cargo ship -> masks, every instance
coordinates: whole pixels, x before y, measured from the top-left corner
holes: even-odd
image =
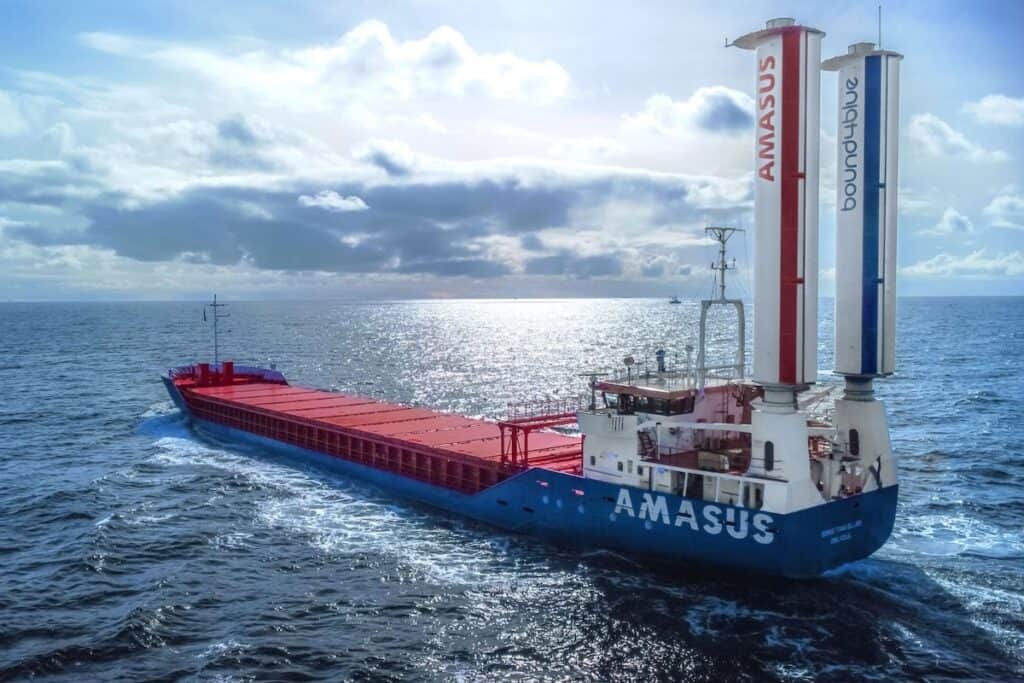
[[[899,55],[861,43],[823,66],[840,72],[837,213],[835,371],[844,381],[842,393],[822,415],[809,408],[820,397],[809,389],[817,380],[818,103],[821,32],[780,18],[732,44],[756,52],[758,145],[755,155],[755,261],[753,374],[747,377],[744,301],[726,297],[726,245],[736,228],[709,226],[706,234],[720,246],[715,271],[717,295],[702,301],[696,361],[688,344],[685,364],[670,368],[665,350],[656,351],[654,367],[625,358],[619,372],[587,374],[589,393],[577,400],[541,401],[511,407],[504,420],[486,421],[344,393],[294,386],[278,370],[220,362],[215,330],[221,304],[214,299],[215,361],[173,368],[162,377],[173,402],[198,430],[226,440],[241,441],[374,483],[393,493],[512,532],[669,562],[677,567],[710,566],[796,578],[814,577],[875,552],[892,533],[899,486],[884,405],[874,396],[873,381],[894,372],[897,96]],[[716,365],[708,357],[707,318],[714,306],[735,310],[737,335],[735,355]]]

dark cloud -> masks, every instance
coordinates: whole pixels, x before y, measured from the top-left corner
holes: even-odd
[[[396,271],[403,273],[427,273],[439,276],[463,276],[477,278],[490,278],[510,274],[512,270],[506,264],[484,259],[478,258],[474,259],[459,259],[428,261],[416,261],[401,265]]]
[[[220,167],[238,169],[269,171],[282,168],[280,164],[272,157],[273,146],[277,142],[274,133],[267,127],[254,122],[241,115],[236,115],[220,121],[217,125],[217,139],[207,153],[209,162]]]
[[[475,222],[482,225],[482,232],[490,232],[489,224],[499,231],[521,232],[564,226],[569,222],[569,211],[589,188],[558,186],[528,186],[515,179],[422,184],[409,184],[375,187],[359,193],[370,206],[398,214],[416,216],[445,224]]]
[[[359,160],[377,167],[385,171],[391,177],[403,177],[408,176],[413,172],[411,155],[408,151],[397,146],[377,143],[371,143],[355,156]]]
[[[580,177],[550,173],[535,178],[530,169],[497,171],[485,176],[458,177],[449,172],[447,181],[415,182],[415,175],[387,184],[297,182],[285,189],[196,187],[165,199],[145,202],[103,189],[103,177],[95,172],[79,174],[72,166],[58,163],[32,168],[32,173],[0,174],[0,198],[57,206],[76,219],[74,229],[10,225],[5,236],[38,245],[81,244],[110,249],[122,256],[151,263],[181,259],[227,266],[244,262],[259,268],[283,271],[370,272],[489,278],[512,273],[509,264],[484,254],[479,239],[497,235],[517,236],[523,249],[534,254],[525,263],[526,274],[586,278],[622,275],[622,256],[612,253],[581,257],[566,250],[542,255],[545,245],[537,231],[581,227],[573,223],[578,210],[616,201],[640,202],[657,208],[653,223],[695,221],[714,211],[690,201],[691,189],[703,198],[715,196],[715,189],[676,177],[623,173],[592,174]],[[218,132],[243,160],[248,151],[260,151],[261,129],[238,117],[221,121]],[[328,191],[363,198],[370,209],[350,212],[315,211],[301,205],[297,197]],[[646,278],[664,274],[652,266],[643,271]]]
[[[664,273],[665,267],[663,262],[659,261],[652,261],[643,265],[641,269],[642,275],[645,277],[661,277]]]
[[[604,254],[589,256],[579,256],[568,251],[564,250],[553,255],[528,259],[526,263],[526,273],[532,275],[546,275],[571,276],[583,279],[591,277],[610,276],[620,275],[623,269],[623,265],[620,257],[614,254]]]
[[[69,193],[79,196],[89,196],[91,201],[113,200],[115,195],[103,192],[104,174],[87,160],[75,157],[70,162],[58,161],[27,162],[15,171],[4,169],[0,174],[0,202],[16,202],[58,208],[69,206],[78,201],[69,198]]]
[[[135,210],[100,207],[90,210],[89,217],[92,223],[87,233],[95,245],[113,249],[124,256],[144,261],[161,261],[176,258],[183,254],[203,254],[212,264],[229,265],[247,259],[260,268],[279,270],[313,270],[363,272],[384,268],[390,254],[384,246],[375,242],[352,245],[341,240],[342,234],[315,220],[296,220],[297,209],[280,205],[281,197],[264,197],[259,204],[248,198],[234,197],[230,194],[204,192]]]
[[[714,132],[730,132],[748,129],[753,125],[753,115],[749,110],[742,107],[735,99],[725,92],[712,92],[707,95],[696,117],[697,124],[706,130]]]
[[[10,225],[3,228],[3,235],[8,238],[29,243],[38,246],[54,246],[84,244],[91,243],[87,235],[77,231],[57,230],[35,225]]]
[[[544,244],[540,237],[532,233],[528,233],[520,236],[520,246],[524,249],[530,251],[540,251],[544,249]]]
[[[241,116],[235,116],[220,121],[217,126],[217,131],[220,138],[238,143],[244,145],[253,145],[258,143],[259,139],[248,122]]]
[[[426,273],[451,276],[494,277],[510,272],[508,265],[486,260],[466,244],[468,239],[481,231],[470,226],[446,228],[424,216],[397,210],[368,211],[343,214],[305,211],[295,202],[295,193],[274,193],[218,189],[193,191],[178,198],[138,208],[117,208],[116,203],[83,207],[90,224],[84,231],[54,231],[32,226],[11,226],[5,232],[6,236],[39,245],[83,244],[112,249],[120,255],[142,261],[162,261],[184,258],[222,265],[236,264],[245,260],[262,269],[293,271]]]

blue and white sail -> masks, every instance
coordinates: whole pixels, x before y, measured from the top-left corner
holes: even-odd
[[[876,48],[873,43],[858,43],[850,47],[848,53],[822,62],[822,69],[838,72],[837,188],[835,339],[835,370],[842,375],[867,377],[884,376],[894,373],[895,349],[895,305],[897,226],[899,94],[899,63],[903,55]]]

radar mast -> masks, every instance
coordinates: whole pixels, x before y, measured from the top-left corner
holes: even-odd
[[[730,378],[742,379],[745,374],[745,319],[744,306],[741,299],[726,299],[726,275],[729,270],[736,270],[735,258],[730,264],[726,256],[727,243],[734,234],[743,230],[739,228],[724,226],[709,226],[705,228],[705,233],[719,244],[718,260],[711,264],[711,269],[716,272],[717,298],[705,299],[701,301],[701,314],[699,330],[699,341],[697,367],[698,385],[703,388],[709,371],[726,371]],[[737,348],[734,361],[732,364],[707,366],[707,336],[706,331],[708,310],[714,305],[732,306],[737,310]]]
[[[206,308],[212,309],[213,328],[214,340],[214,364],[219,363],[219,340],[218,319],[230,317],[230,313],[221,313],[220,309],[228,306],[228,304],[218,303],[216,294],[214,294],[212,303],[205,304],[203,314],[204,321],[207,319],[206,314]]]

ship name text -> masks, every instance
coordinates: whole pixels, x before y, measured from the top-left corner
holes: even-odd
[[[666,496],[643,492],[638,511],[628,488],[620,488],[614,513],[677,527],[687,526],[694,531],[698,531],[711,535],[719,535],[724,531],[730,536],[738,540],[750,537],[759,544],[771,544],[774,540],[775,534],[772,516],[766,513],[753,513],[749,510],[735,507],[724,507],[706,503],[698,516],[692,502],[688,500],[681,500],[678,511],[672,516]]]

